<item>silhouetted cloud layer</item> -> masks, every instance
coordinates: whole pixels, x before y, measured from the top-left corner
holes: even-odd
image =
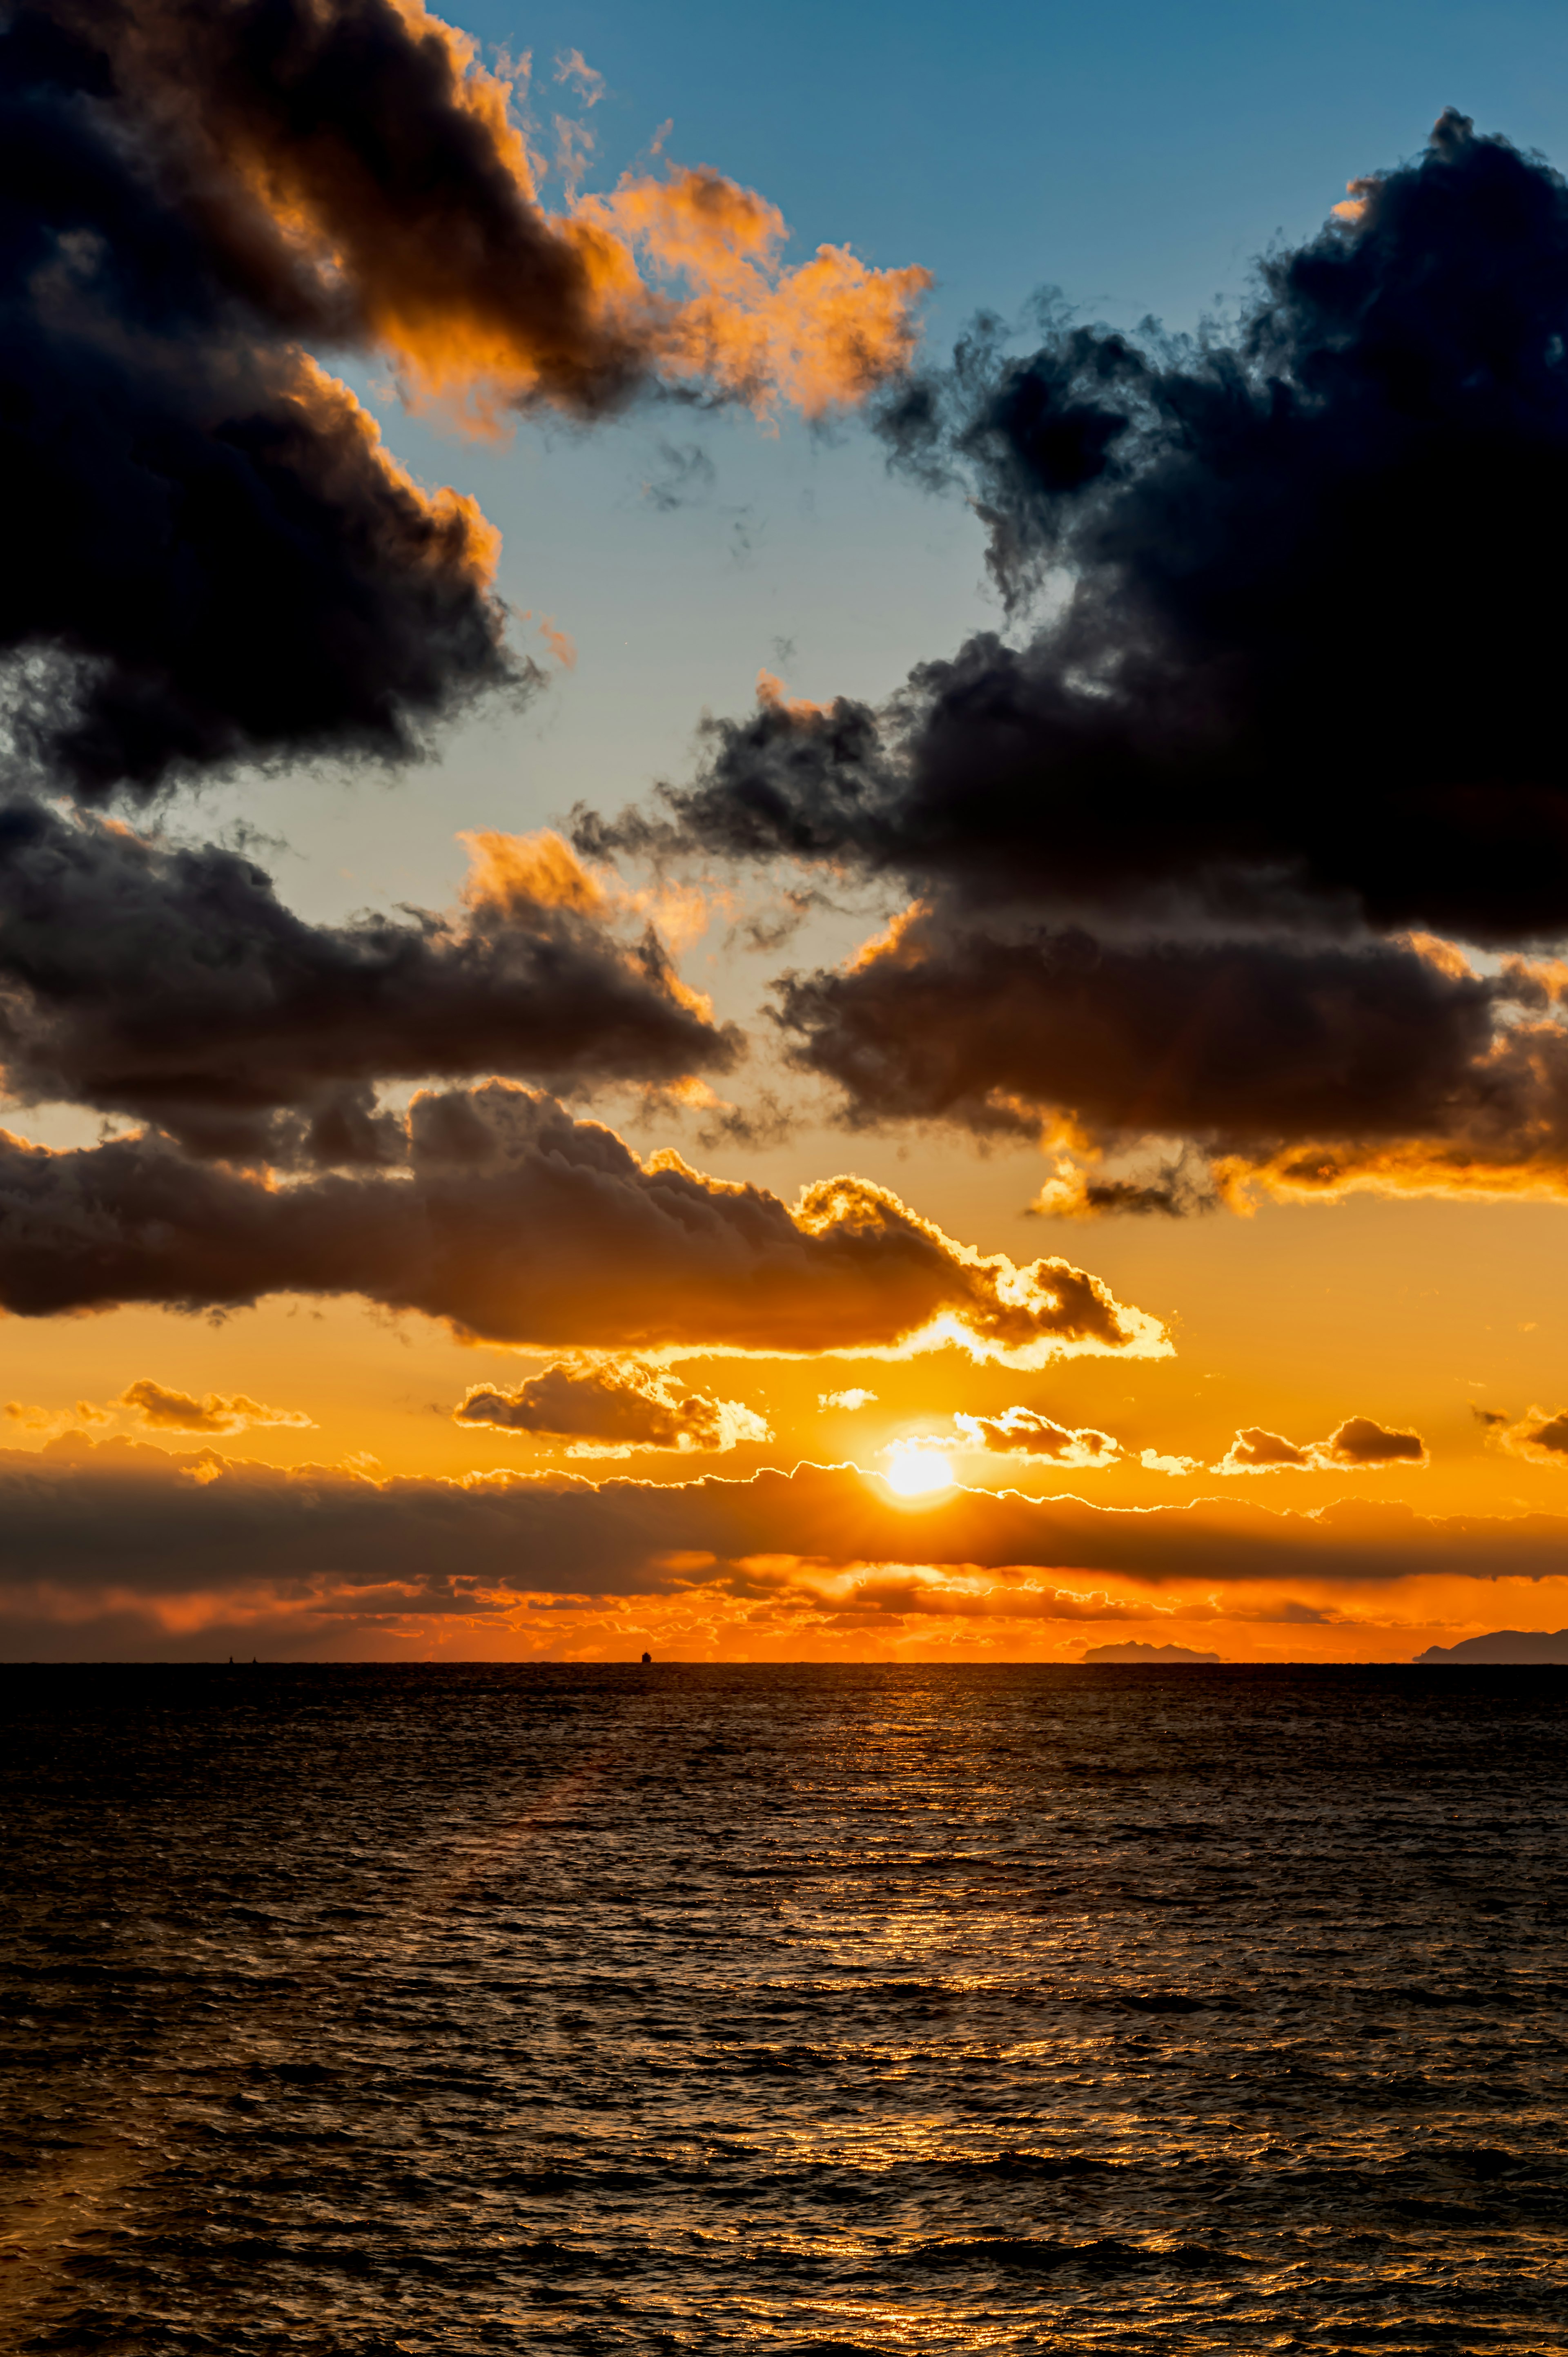
[[[561,1361],[510,1390],[487,1385],[472,1387],[455,1413],[457,1422],[569,1443],[569,1455],[628,1454],[635,1451],[725,1452],[742,1442],[765,1442],[772,1437],[765,1419],[739,1402],[717,1399],[683,1388],[662,1369],[636,1361],[602,1363]]]
[[[499,1082],[476,1091],[417,1096],[402,1131],[407,1168],[386,1173],[322,1176],[283,1186],[187,1158],[147,1134],[72,1152],[47,1152],[0,1132],[0,1307],[27,1317],[144,1300],[196,1308],[243,1305],[269,1293],[357,1294],[392,1308],[420,1310],[476,1336],[542,1347],[622,1350],[722,1348],[774,1352],[880,1349],[950,1340],[973,1352],[1032,1364],[1073,1350],[1154,1354],[1168,1348],[1157,1320],[1117,1303],[1101,1281],[1058,1258],[1023,1265],[961,1245],[870,1181],[844,1176],[807,1188],[792,1209],[764,1189],[705,1178],[666,1153],[643,1163],[607,1127],[572,1120],[553,1099]]]
[[[918,896],[905,919],[844,972],[787,977],[779,1011],[802,1064],[839,1083],[852,1120],[941,1120],[1019,1135],[1054,1125],[1091,1157],[1161,1138],[1235,1168],[1087,1175],[1069,1209],[1181,1211],[1241,1181],[1306,1194],[1350,1187],[1563,1190],[1568,1179],[1561,986],[1517,959],[1484,974],[1451,948],[1547,942],[1568,928],[1568,782],[1557,692],[1564,606],[1549,554],[1568,521],[1568,185],[1547,165],[1446,113],[1417,161],[1358,186],[1355,202],[1303,247],[1269,255],[1233,332],[1196,340],[1078,326],[1047,304],[1038,349],[1016,358],[993,323],[981,323],[952,365],[893,396],[882,420],[897,464],[969,490],[989,524],[994,576],[1015,607],[1048,587],[1049,616],[1021,646],[990,633],[916,671],[886,706],[791,700],[768,681],[749,719],[709,723],[697,781],[617,823],[583,817],[585,843],[846,866]]]
[[[553,221],[541,208],[505,83],[478,65],[467,38],[404,0],[16,0],[0,28],[0,467],[14,549],[0,599],[8,723],[18,752],[48,779],[89,798],[141,791],[239,759],[406,756],[432,724],[482,690],[530,676],[502,651],[502,610],[490,589],[499,538],[468,499],[423,490],[386,455],[370,415],[309,353],[356,348],[390,356],[408,387],[484,420],[535,400],[591,418],[664,380],[762,404],[785,397],[814,412],[863,396],[908,359],[923,272],[872,273],[838,247],[786,273],[778,212],[720,175],[689,171],[628,186]],[[685,290],[670,294],[644,275],[639,256]]]
[[[153,1122],[201,1156],[349,1163],[396,1158],[403,1145],[398,1123],[374,1113],[373,1084],[384,1080],[508,1074],[569,1087],[616,1081],[663,1083],[734,1066],[744,1044],[679,982],[656,930],[623,941],[615,898],[553,835],[482,837],[460,914],[405,910],[337,926],[309,926],[280,903],[265,873],[250,859],[217,847],[171,847],[98,822],[70,823],[33,803],[0,807],[0,1071],[13,1102],[69,1101]]]
[[[1541,1579],[1561,1577],[1568,1520],[1555,1515],[1426,1519],[1401,1506],[1336,1505],[1317,1515],[1275,1512],[1237,1499],[1135,1512],[1004,1493],[961,1491],[914,1512],[854,1468],[815,1468],[682,1484],[506,1475],[376,1480],[339,1468],[273,1468],[71,1438],[37,1453],[0,1452],[0,1518],[5,1649],[70,1654],[94,1616],[130,1612],[115,1641],[146,1653],[191,1646],[191,1597],[216,1627],[262,1620],[306,1653],[323,1617],[362,1643],[380,1625],[422,1616],[506,1624],[520,1652],[547,1648],[548,1631],[528,1615],[527,1598],[716,1593],[740,1599],[798,1597],[860,1626],[900,1619],[1058,1621],[1149,1620],[1149,1602],[1116,1592],[1126,1582],[1182,1606],[1228,1588],[1261,1593],[1331,1581],[1337,1593],[1420,1577]],[[1270,1604],[1271,1618],[1318,1621],[1316,1606]]]

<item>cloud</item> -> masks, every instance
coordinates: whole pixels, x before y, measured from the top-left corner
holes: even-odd
[[[1416,1433],[1384,1427],[1368,1417],[1353,1416],[1345,1420],[1327,1439],[1299,1445],[1258,1426],[1239,1430],[1227,1454],[1212,1469],[1223,1473],[1380,1468],[1392,1464],[1413,1464],[1424,1468],[1429,1461],[1425,1442]]]
[[[855,1412],[865,1406],[875,1403],[878,1395],[875,1392],[860,1387],[852,1387],[844,1390],[820,1394],[818,1401],[819,1410],[825,1412],[834,1410]]]
[[[1327,1460],[1341,1466],[1378,1466],[1401,1462],[1427,1463],[1426,1443],[1414,1432],[1386,1428],[1367,1417],[1352,1416],[1340,1425],[1323,1447]]]
[[[393,1127],[373,1113],[373,1084],[386,1079],[521,1075],[568,1088],[619,1081],[664,1084],[693,1072],[728,1071],[743,1053],[742,1039],[679,981],[660,934],[553,835],[478,834],[462,910],[440,915],[413,909],[334,926],[310,926],[283,906],[262,868],[231,850],[166,844],[96,820],[70,822],[34,803],[0,807],[0,1069],[13,1102],[68,1101],[152,1122],[200,1156],[373,1163],[401,1150]]]
[[[183,220],[191,218],[252,301],[301,330],[382,350],[419,392],[486,409],[544,401],[584,417],[615,409],[648,382],[696,379],[714,393],[764,401],[781,393],[814,408],[857,397],[908,361],[925,271],[869,271],[832,246],[793,271],[779,266],[786,228],[773,206],[715,171],[673,167],[551,215],[541,205],[524,135],[510,113],[511,83],[481,65],[469,38],[409,0],[244,0],[216,9],[199,0],[53,1],[84,48],[100,45],[116,81],[115,128],[146,149]],[[603,81],[572,50],[556,66],[591,109]]]
[[[969,1447],[1008,1455],[1045,1458],[1064,1466],[1087,1469],[1102,1467],[1117,1460],[1122,1453],[1119,1443],[1109,1435],[1092,1428],[1069,1429],[1036,1412],[1015,1405],[993,1417],[956,1414],[954,1420]]]
[[[156,1429],[220,1436],[252,1427],[287,1426],[314,1428],[313,1420],[304,1413],[271,1407],[239,1394],[227,1396],[209,1392],[199,1399],[145,1378],[135,1381],[120,1396],[118,1405],[134,1411],[141,1424]]]
[[[444,1319],[463,1333],[552,1350],[904,1351],[951,1342],[975,1355],[1029,1366],[1079,1351],[1160,1356],[1170,1348],[1156,1319],[1117,1302],[1101,1281],[1060,1258],[1019,1265],[960,1245],[880,1186],[846,1175],[807,1187],[791,1208],[765,1189],[704,1178],[666,1152],[642,1163],[609,1128],[572,1119],[550,1097],[497,1082],[477,1091],[421,1093],[399,1130],[405,1165],[393,1170],[310,1177],[286,1185],[190,1160],[147,1134],[53,1153],[0,1132],[0,1307],[30,1317],[142,1300],[192,1308],[242,1307],[269,1293],[349,1294]]]
[[[641,485],[642,494],[660,512],[669,512],[703,501],[712,493],[717,479],[714,462],[698,443],[678,445],[661,439],[658,446],[659,471]]]
[[[202,1652],[202,1631],[264,1623],[275,1650],[313,1656],[328,1631],[334,1651],[374,1651],[400,1628],[427,1650],[433,1630],[458,1623],[467,1642],[529,1654],[550,1647],[528,1598],[710,1597],[725,1609],[776,1601],[872,1624],[910,1615],[943,1621],[1156,1621],[1181,1612],[1275,1619],[1283,1588],[1293,1618],[1315,1617],[1297,1598],[1303,1583],[1331,1582],[1337,1595],[1432,1576],[1475,1582],[1560,1577],[1568,1532],[1564,1516],[1423,1518],[1401,1506],[1340,1503],[1315,1515],[1273,1512],[1232,1498],[1137,1512],[1004,1492],[954,1491],[913,1508],[850,1467],[677,1484],[498,1473],[456,1480],[371,1478],[340,1467],[277,1468],[70,1436],[35,1452],[0,1453],[0,1515],[6,1535],[0,1647],[40,1658]]]
[[[1265,1152],[1303,1138],[1399,1139],[1415,1134],[1521,1131],[1540,1111],[1543,1087],[1535,1060],[1543,1043],[1555,1059],[1552,1087],[1568,1076],[1568,1036],[1553,1025],[1498,1036],[1499,1014],[1518,1019],[1507,981],[1444,970],[1407,943],[1236,941],[1104,942],[1073,928],[1006,939],[1004,910],[984,926],[956,926],[920,905],[840,971],[789,977],[780,985],[780,1018],[804,1068],[837,1082],[852,1122],[947,1121],[983,1133],[1033,1136],[1057,1118],[1103,1151],[1169,1135],[1197,1138],[1209,1153]],[[1178,1173],[1166,1172],[1158,1209],[1177,1208]]]
[[[587,65],[580,49],[574,48],[556,56],[554,79],[557,83],[569,83],[573,85],[585,106],[590,110],[606,96],[605,77]]]
[[[1475,1411],[1488,1426],[1487,1443],[1538,1463],[1568,1464],[1568,1412],[1555,1411],[1548,1413],[1533,1406],[1526,1415],[1513,1422],[1503,1416]]]
[[[5,1405],[5,1417],[24,1430],[55,1434],[72,1425],[86,1428],[111,1422],[113,1410],[85,1400],[78,1400],[70,1410],[51,1410],[41,1405],[12,1400]]]
[[[773,1437],[765,1419],[742,1404],[683,1390],[665,1371],[631,1361],[616,1363],[559,1362],[511,1390],[473,1386],[454,1414],[457,1422],[570,1442],[568,1456],[620,1455],[647,1451],[726,1452],[742,1443],[763,1443]]]
[[[1228,1452],[1215,1469],[1225,1472],[1247,1472],[1283,1469],[1311,1469],[1316,1462],[1311,1447],[1302,1448],[1282,1437],[1256,1426],[1239,1430]]]
[[[1130,339],[1047,312],[1040,348],[1015,359],[990,325],[961,345],[953,369],[897,395],[884,423],[895,453],[973,487],[990,525],[999,577],[1015,589],[1042,566],[1069,581],[1062,609],[1022,649],[982,635],[950,661],[924,664],[885,713],[843,700],[814,711],[771,702],[749,723],[714,723],[705,780],[673,802],[681,823],[713,847],[847,858],[974,896],[1111,909],[1166,904],[1176,886],[1212,906],[1359,908],[1379,929],[1418,924],[1506,942],[1568,922],[1568,893],[1556,865],[1554,628],[1537,594],[1539,536],[1568,457],[1568,360],[1557,341],[1568,188],[1548,166],[1447,113],[1423,157],[1373,183],[1363,216],[1266,258],[1232,339]],[[1456,577],[1494,585],[1484,614],[1451,595]],[[1361,627],[1347,602],[1377,582],[1375,619]]]
[[[0,307],[8,385],[0,454],[16,563],[0,597],[0,646],[14,754],[44,780],[89,799],[141,792],[237,761],[407,758],[429,728],[484,690],[530,685],[535,667],[507,656],[492,581],[499,539],[468,498],[423,489],[386,454],[370,414],[312,353],[360,350],[389,361],[405,393],[489,427],[511,408],[544,404],[588,420],[660,385],[819,411],[861,397],[909,359],[925,273],[869,271],[838,247],[787,271],[775,210],[715,174],[670,173],[553,218],[542,210],[505,81],[480,67],[468,39],[408,0],[17,0],[0,31]]]
[[[943,1123],[1074,1147],[1085,1166],[1046,1209],[1173,1212],[1260,1191],[1299,1200],[1346,1192],[1568,1193],[1568,1050],[1559,966],[1500,953],[1568,930],[1555,608],[1541,595],[1540,550],[1568,514],[1568,353],[1561,333],[1568,186],[1548,165],[1447,113],[1419,158],[1365,183],[1355,214],[1265,258],[1233,333],[1195,339],[1084,326],[1047,301],[1030,352],[982,321],[940,370],[890,393],[881,418],[896,463],[970,496],[989,528],[993,577],[1030,635],[978,634],[951,656],[920,664],[887,703],[792,701],[767,683],[751,716],[708,723],[697,778],[613,826],[583,813],[581,836],[599,847],[797,862],[902,895],[907,915],[845,970],[785,977],[779,1012],[798,1062],[836,1082],[852,1123]],[[1155,1166],[1104,1170],[1104,1158],[1137,1151]]]

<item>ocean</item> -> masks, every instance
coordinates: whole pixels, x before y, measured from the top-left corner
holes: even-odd
[[[1522,1669],[249,1666],[4,1670],[2,2345],[22,2351],[258,2353],[755,2352],[783,2357],[936,2352],[1553,2352],[1568,2347],[1567,1674]]]

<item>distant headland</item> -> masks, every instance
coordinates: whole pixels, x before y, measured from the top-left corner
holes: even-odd
[[[1489,1632],[1445,1648],[1434,1645],[1413,1658],[1419,1665],[1557,1665],[1568,1667],[1568,1627],[1552,1633],[1506,1630]]]
[[[1088,1649],[1081,1658],[1086,1664],[1206,1665],[1220,1663],[1222,1657],[1216,1653],[1196,1651],[1174,1644],[1159,1646],[1134,1641],[1127,1641]]]

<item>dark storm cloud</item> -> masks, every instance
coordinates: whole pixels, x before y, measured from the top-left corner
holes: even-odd
[[[1486,943],[1547,934],[1568,923],[1568,796],[1559,694],[1565,597],[1554,555],[1568,519],[1568,187],[1549,167],[1447,113],[1421,158],[1362,187],[1359,215],[1259,264],[1257,292],[1231,335],[1185,342],[1053,323],[1035,355],[1012,360],[989,331],[890,412],[886,429],[907,459],[969,481],[992,525],[994,563],[1010,587],[1055,568],[1066,597],[1025,647],[982,634],[950,660],[922,665],[886,708],[766,702],[750,721],[711,724],[704,775],[669,801],[675,833],[711,850],[850,861],[971,903],[1026,899],[1044,911],[1254,906],[1290,922],[1357,911],[1376,929],[1419,923]]]
[[[1511,995],[1507,984],[1444,968],[1403,942],[1101,942],[1077,929],[1004,937],[1004,913],[990,930],[918,910],[846,969],[785,979],[779,1011],[802,1066],[838,1083],[852,1121],[955,1121],[978,1131],[1036,1135],[1048,1113],[1066,1113],[1085,1135],[1108,1146],[1156,1135],[1193,1136],[1217,1151],[1308,1137],[1378,1138],[1535,1115],[1541,1092],[1534,1066],[1493,1060],[1497,1012]],[[1140,1209],[1180,1209],[1193,1176],[1171,1170]],[[1547,1034],[1568,1070],[1568,1042],[1553,1025]]]
[[[510,1390],[488,1385],[473,1386],[455,1413],[459,1423],[569,1443],[568,1454],[628,1453],[633,1451],[724,1452],[744,1441],[765,1441],[772,1437],[764,1419],[737,1402],[719,1400],[684,1388],[666,1372],[645,1362],[574,1363],[564,1361]]]
[[[489,589],[497,538],[469,500],[421,491],[388,457],[366,413],[290,339],[309,307],[275,275],[287,242],[257,205],[226,201],[180,161],[171,130],[125,88],[110,50],[135,46],[132,15],[110,3],[99,8],[16,5],[0,27],[0,472],[13,554],[0,589],[0,651],[13,658],[5,685],[8,721],[20,757],[87,798],[140,791],[238,759],[408,754],[424,725],[513,674],[501,651],[501,612]]]
[[[534,676],[502,651],[502,611],[490,588],[499,539],[469,500],[421,490],[382,451],[373,420],[308,354],[355,350],[390,360],[411,400],[437,399],[483,431],[515,409],[542,404],[587,421],[669,380],[762,405],[781,393],[814,412],[860,399],[908,359],[923,272],[870,273],[840,248],[780,278],[783,223],[765,202],[713,172],[673,172],[551,218],[541,208],[505,83],[481,67],[466,38],[404,0],[14,0],[0,25],[0,478],[13,552],[0,596],[6,718],[18,757],[83,798],[141,793],[237,760],[408,756],[433,724],[481,690]],[[638,252],[686,279],[685,302],[643,280]]]
[[[0,1307],[22,1317],[145,1301],[193,1309],[242,1306],[275,1291],[355,1296],[444,1319],[466,1334],[554,1349],[731,1348],[781,1352],[892,1347],[943,1318],[952,1338],[982,1356],[1009,1351],[1031,1362],[1073,1348],[1144,1355],[1168,1348],[1156,1320],[1117,1303],[1100,1281],[1059,1259],[1018,1267],[1004,1256],[974,1254],[872,1183],[845,1176],[808,1188],[792,1209],[764,1189],[704,1178],[667,1154],[642,1164],[610,1129],[570,1119],[553,1100],[496,1082],[483,1090],[416,1097],[403,1131],[408,1168],[387,1173],[321,1176],[284,1186],[186,1158],[149,1135],[55,1154],[0,1133]]]
[[[442,916],[413,909],[330,927],[306,924],[278,901],[268,876],[250,859],[216,846],[172,847],[94,821],[70,823],[31,803],[0,808],[0,1073],[13,1101],[70,1101],[154,1122],[196,1152],[242,1157],[303,1152],[328,1161],[383,1158],[401,1150],[396,1127],[372,1112],[373,1083],[400,1077],[531,1076],[564,1087],[618,1080],[660,1082],[734,1066],[743,1049],[734,1027],[717,1027],[680,986],[653,930],[629,944],[617,936],[612,901],[554,836],[481,838],[464,909]],[[297,1117],[281,1133],[273,1116],[282,1108]]]

